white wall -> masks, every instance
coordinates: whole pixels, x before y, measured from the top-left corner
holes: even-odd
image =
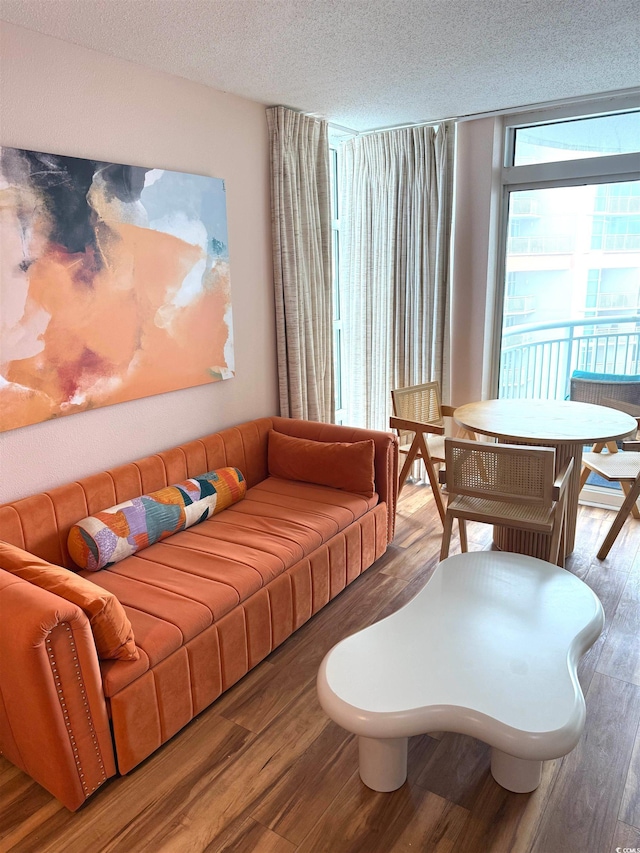
[[[0,145],[215,176],[226,180],[236,377],[222,382],[150,397],[21,428],[0,434],[0,503],[14,500],[135,459],[255,417],[278,413],[269,201],[268,139],[265,106],[4,23],[0,24]]]

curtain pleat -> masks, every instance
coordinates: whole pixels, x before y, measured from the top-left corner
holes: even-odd
[[[452,213],[453,123],[442,123],[438,129],[423,127],[369,134],[344,143],[341,173],[342,209],[348,213],[341,219],[341,315],[343,323],[343,387],[344,423],[371,428],[388,429],[392,389],[439,379],[445,401],[449,393],[449,251]]]
[[[334,421],[333,322],[330,244],[331,236],[329,155],[327,123],[282,107],[267,108],[271,154],[272,213],[273,253],[280,410],[282,416],[329,422]]]

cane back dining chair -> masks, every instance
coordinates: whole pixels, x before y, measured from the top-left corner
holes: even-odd
[[[436,380],[426,383],[392,390],[392,399],[393,415],[390,419],[390,427],[398,431],[400,443],[399,452],[406,456],[399,475],[398,494],[402,490],[414,462],[423,460],[440,518],[444,523],[445,507],[438,480],[438,467],[445,462],[444,448],[445,418],[453,417],[454,407],[441,404],[440,386]]]
[[[583,463],[586,471],[592,471],[607,480],[620,483],[625,493],[625,498],[597,554],[597,558],[601,560],[605,559],[622,528],[627,518],[631,514],[638,518],[636,501],[640,495],[640,441],[624,441],[621,452],[588,452],[583,454]]]
[[[486,443],[463,439],[445,438],[445,468],[441,473],[441,480],[446,484],[448,495],[440,560],[448,557],[454,519],[459,520],[461,551],[467,551],[466,521],[474,521],[536,533],[546,534],[550,537],[548,561],[562,566],[564,562],[563,534],[566,511],[566,489],[574,461],[570,459],[555,476],[555,452],[553,448],[544,447]]]
[[[633,376],[620,376],[609,374],[591,374],[574,370],[570,380],[570,399],[609,407],[625,412],[636,418],[640,429],[640,378]],[[580,491],[584,486],[592,472],[611,482],[619,482],[626,497],[630,493],[632,477],[625,476],[628,471],[633,469],[633,462],[611,459],[608,454],[616,454],[619,448],[614,440],[606,443],[598,442],[588,451],[583,454],[583,465],[580,478]],[[630,510],[635,519],[640,519],[640,512],[634,502]],[[614,475],[617,471],[626,474],[620,479]]]

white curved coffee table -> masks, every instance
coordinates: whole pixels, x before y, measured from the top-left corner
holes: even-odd
[[[473,552],[453,556],[440,563],[426,586],[399,611],[338,643],[324,658],[317,679],[318,696],[323,709],[337,724],[359,736],[359,759],[361,780],[375,791],[393,791],[406,780],[408,737],[433,731],[450,731],[471,735],[493,746],[491,772],[498,783],[512,792],[530,792],[539,785],[543,760],[561,757],[575,748],[585,724],[585,701],[576,676],[577,663],[601,633],[605,621],[601,603],[589,587],[569,572],[535,558],[511,553]]]

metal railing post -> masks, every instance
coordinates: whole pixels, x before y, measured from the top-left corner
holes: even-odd
[[[567,352],[565,368],[564,385],[564,397],[567,397],[569,393],[569,378],[571,374],[571,370],[572,354],[574,338],[574,327],[572,324],[569,328],[569,335],[567,341]]]

